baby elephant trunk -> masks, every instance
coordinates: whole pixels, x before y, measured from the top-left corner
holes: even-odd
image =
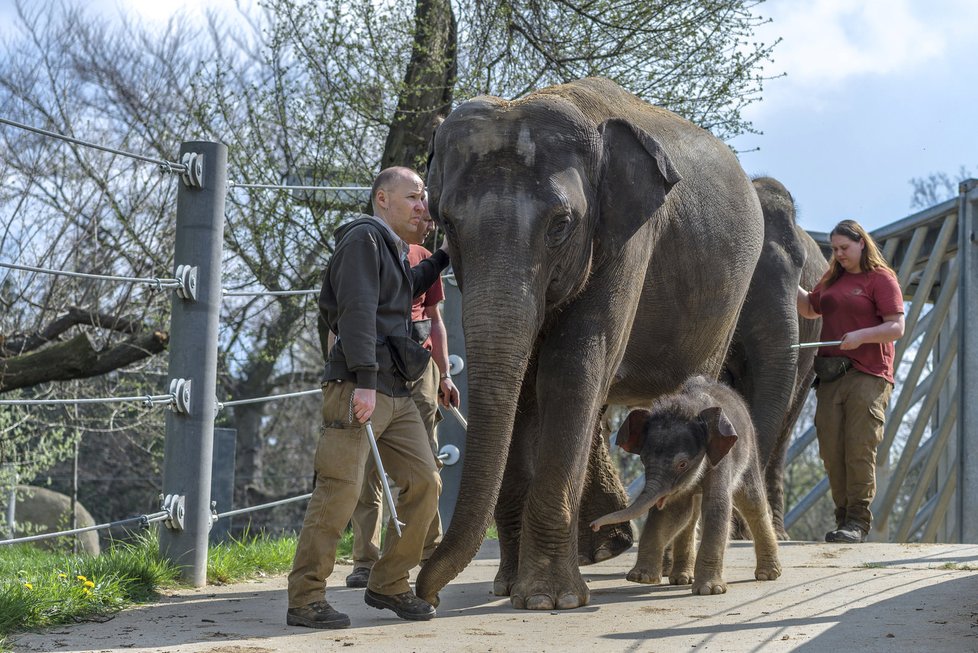
[[[661,509],[666,501],[667,493],[658,491],[647,483],[641,494],[627,507],[619,511],[607,514],[593,521],[591,527],[593,531],[597,531],[604,525],[626,522],[640,517],[646,514],[654,504],[656,508]]]

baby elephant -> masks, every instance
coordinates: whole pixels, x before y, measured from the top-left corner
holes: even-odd
[[[723,594],[727,588],[723,578],[723,559],[729,535],[733,506],[744,516],[754,538],[756,560],[755,579],[772,581],[781,575],[777,544],[756,449],[755,434],[748,407],[734,390],[698,375],[687,380],[678,393],[661,398],[648,410],[633,410],[619,431],[618,444],[627,451],[640,454],[645,470],[645,487],[633,503],[625,509],[604,516],[591,523],[592,529],[633,519],[648,511],[648,516],[640,542],[637,563],[627,576],[628,581],[657,584],[662,578],[663,557],[667,546],[673,541],[673,565],[669,574],[671,584],[692,584],[693,594]],[[702,501],[702,540],[692,568],[696,507]]]

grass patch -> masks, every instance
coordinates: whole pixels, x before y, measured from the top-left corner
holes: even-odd
[[[130,604],[148,601],[156,596],[159,588],[175,585],[178,573],[175,568],[159,559],[156,537],[146,535],[130,543],[119,543],[103,555],[92,557],[47,551],[27,545],[4,547],[0,552],[0,650],[6,650],[6,634],[21,630],[72,622],[116,611]]]
[[[264,534],[252,537],[246,533],[242,538],[229,540],[223,543],[209,547],[207,573],[207,582],[211,584],[227,584],[248,578],[282,574],[290,569],[294,555],[297,540],[296,536],[270,537]]]
[[[158,596],[160,590],[179,586],[179,570],[159,557],[159,542],[155,533],[146,533],[130,543],[117,543],[100,556],[92,557],[47,551],[27,545],[0,548],[0,651],[10,650],[5,636],[9,633],[80,621],[114,612],[128,606],[153,600]],[[210,584],[223,584],[254,577],[283,573],[290,568],[295,550],[296,536],[275,538],[264,535],[251,536],[246,534],[240,538],[209,547],[207,577]],[[337,557],[350,555],[352,535],[347,533],[340,544]]]
[[[948,562],[943,564],[940,568],[946,570],[954,570],[973,571],[978,570],[978,566],[969,564],[961,563]]]
[[[6,635],[11,633],[85,620],[115,612],[131,605],[151,601],[158,597],[160,590],[180,586],[178,569],[159,557],[159,543],[155,532],[143,534],[130,543],[117,543],[97,557],[54,552],[27,545],[0,547],[0,653],[10,650]],[[245,533],[242,537],[209,547],[207,581],[211,584],[226,584],[250,578],[282,574],[291,568],[297,536],[270,537],[264,534],[252,535]],[[350,563],[352,556],[352,532],[347,530],[337,545],[337,562]],[[487,534],[487,538],[498,539],[494,523]]]

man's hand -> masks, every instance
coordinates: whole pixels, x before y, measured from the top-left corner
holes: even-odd
[[[355,388],[353,396],[353,416],[362,424],[366,423],[370,418],[376,406],[376,389],[371,389]]]
[[[449,241],[447,232],[442,228],[441,235],[442,241],[439,247],[440,250],[443,251],[450,256],[451,255],[450,250]]]
[[[441,379],[439,391],[439,402],[445,407],[454,406],[457,408],[460,404],[460,399],[458,390],[450,377]]]

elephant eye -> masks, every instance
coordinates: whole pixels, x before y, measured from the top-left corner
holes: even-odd
[[[684,459],[678,462],[676,466],[678,472],[682,472],[686,471],[689,465],[689,461]]]
[[[562,213],[553,217],[550,222],[546,236],[546,245],[549,247],[554,247],[564,242],[571,232],[571,227],[572,223],[570,215],[566,213]]]

